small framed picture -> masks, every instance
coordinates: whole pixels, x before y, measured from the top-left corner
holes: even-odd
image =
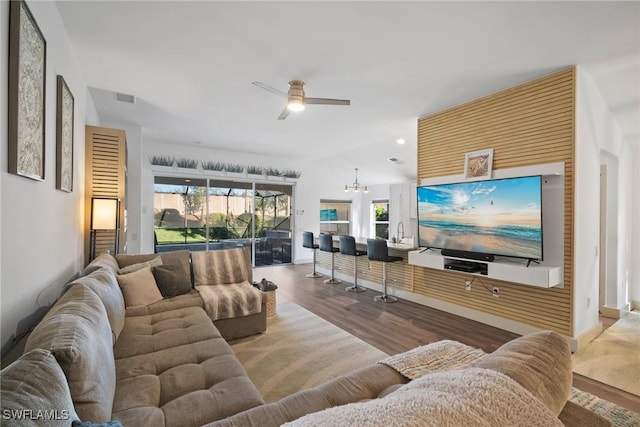
[[[465,157],[464,174],[465,180],[473,180],[490,179],[492,175],[493,149],[486,149],[467,153],[466,152]]]
[[[57,104],[56,131],[57,145],[56,152],[57,156],[56,163],[56,188],[66,192],[72,192],[73,188],[73,161],[74,129],[74,98],[63,77],[59,74],[57,77]]]

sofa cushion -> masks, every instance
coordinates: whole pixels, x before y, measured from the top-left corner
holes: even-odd
[[[159,255],[163,264],[177,264],[181,265],[186,276],[190,278],[191,282],[193,283],[191,276],[190,251],[186,250],[182,250],[180,251],[175,251],[158,254],[140,254],[136,255],[122,254],[117,254],[115,257],[120,268],[123,268],[133,264],[151,261]]]
[[[562,427],[562,423],[549,409],[515,381],[504,374],[489,369],[471,368],[462,369],[426,375],[405,385],[383,398],[334,407],[320,412],[312,413],[285,425],[290,426],[345,425],[397,425],[400,419],[402,425],[442,425],[459,426],[470,425]]]
[[[130,317],[126,317],[125,327],[114,349],[114,355],[116,359],[120,359],[152,353],[169,348],[182,346],[193,342],[197,342],[221,337],[216,328],[212,326],[211,322],[201,308],[195,307],[189,307],[180,309],[163,311],[150,315]]]
[[[88,264],[80,274],[80,278],[81,277],[88,275],[102,268],[105,268],[114,272],[115,274],[119,268],[118,264],[116,260],[112,255],[108,254],[101,254]]]
[[[154,277],[149,267],[147,266],[132,273],[117,276],[117,280],[122,291],[127,310],[129,308],[147,305],[164,299],[158,288]]]
[[[505,344],[492,353],[474,362],[469,366],[491,369],[505,374],[511,377],[540,400],[557,416],[562,410],[571,392],[572,380],[572,362],[570,349],[565,339],[558,333],[551,331],[543,331],[526,335],[513,340]]]
[[[116,362],[117,390],[113,408],[113,418],[121,420],[123,425],[140,426],[163,426],[167,425],[198,426],[265,403],[231,349],[202,309],[192,307],[168,311],[148,316],[127,317],[123,331],[115,349]]]
[[[66,292],[51,309],[30,335],[25,346],[25,353],[38,348],[51,351],[64,372],[67,380],[76,411],[82,420],[97,422],[103,422],[111,419],[111,413],[115,389],[115,367],[112,344],[111,329],[104,306],[98,296],[85,285],[74,285]]]
[[[41,349],[35,349],[24,354],[0,372],[0,403],[2,418],[7,424],[18,425],[17,421],[18,415],[30,410],[30,418],[35,418],[39,415],[52,414],[46,419],[24,419],[18,424],[24,426],[70,426],[70,421],[78,418],[74,408],[66,378],[60,366],[51,352]],[[14,422],[9,423],[10,418]],[[15,416],[11,416],[12,412]]]
[[[198,252],[192,252],[192,260],[195,286],[233,284],[245,282],[252,283],[252,271],[249,250],[244,248],[234,248],[216,251]]]
[[[193,288],[188,293],[165,299],[149,305],[136,307],[127,309],[125,315],[127,317],[149,315],[182,308],[193,307],[203,308],[203,302],[199,292]]]
[[[166,298],[188,293],[192,289],[189,276],[185,275],[181,265],[176,263],[177,264],[165,264],[153,267],[152,272],[158,287],[162,295]]]
[[[160,256],[156,256],[156,257],[148,261],[143,262],[129,265],[118,270],[118,274],[126,274],[134,272],[142,269],[147,266],[151,268],[156,267],[162,265],[162,260]]]
[[[102,268],[91,273],[72,282],[71,285],[85,285],[91,289],[101,300],[106,310],[113,336],[113,343],[114,345],[124,325],[125,309],[124,299],[114,272],[110,269]]]

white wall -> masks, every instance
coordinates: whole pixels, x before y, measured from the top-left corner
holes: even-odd
[[[9,2],[1,1],[0,6],[0,40],[0,91],[3,95],[0,105],[0,149],[2,164],[0,175],[1,236],[0,255],[1,342],[3,356],[12,347],[11,339],[34,324],[60,293],[63,284],[79,272],[83,266],[83,252],[84,140],[85,117],[88,123],[98,123],[97,114],[71,47],[56,6],[54,2],[29,2],[28,5],[47,42],[46,62],[45,181],[40,182],[7,173],[7,98],[8,48]],[[55,189],[56,146],[56,77],[59,73],[63,75],[75,99],[74,143],[74,192],[66,193]]]
[[[578,336],[596,324],[598,319],[599,233],[599,171],[601,162],[606,162],[610,167],[608,177],[612,184],[608,189],[615,194],[610,199],[615,206],[608,207],[608,212],[618,213],[607,220],[610,237],[609,244],[615,246],[607,251],[615,256],[614,265],[607,264],[613,271],[607,271],[607,277],[616,282],[607,284],[606,295],[606,305],[616,309],[622,309],[626,303],[627,287],[631,283],[624,278],[630,277],[631,260],[630,243],[639,239],[637,226],[632,226],[630,218],[620,213],[634,204],[638,193],[632,194],[632,179],[628,158],[622,156],[629,153],[629,146],[624,140],[618,126],[613,120],[601,94],[591,78],[582,68],[578,66],[576,130],[576,171],[574,241],[574,336]]]
[[[621,172],[626,176],[630,176],[629,180],[625,181],[622,186],[627,202],[622,209],[623,213],[621,217],[627,225],[630,237],[624,241],[622,252],[627,258],[628,271],[621,271],[621,277],[628,285],[628,294],[635,310],[640,310],[640,220],[640,169],[640,145],[626,144],[622,151]]]

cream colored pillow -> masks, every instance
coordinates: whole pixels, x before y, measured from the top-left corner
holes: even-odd
[[[120,275],[132,273],[147,267],[153,268],[154,267],[161,266],[163,263],[161,258],[162,257],[158,256],[149,261],[133,264],[122,268],[118,270],[118,274]]]
[[[123,294],[126,308],[130,308],[148,305],[163,299],[154,277],[149,266],[145,267],[132,273],[116,276]]]

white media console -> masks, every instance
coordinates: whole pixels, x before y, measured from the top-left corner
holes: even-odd
[[[531,263],[527,266],[527,260],[517,260],[501,259],[492,262],[466,259],[440,255],[440,251],[435,249],[410,251],[408,257],[408,263],[414,265],[440,270],[449,270],[460,273],[476,275],[483,277],[545,288],[562,286],[562,268],[542,265]],[[460,261],[476,265],[477,271],[470,272],[446,267]]]
[[[564,250],[564,162],[533,165],[520,167],[494,170],[491,178],[503,178],[538,175],[542,175],[543,244],[544,262],[540,264],[532,263],[527,267],[527,260],[504,257],[498,257],[492,262],[459,258],[452,256],[443,256],[439,250],[415,251],[409,253],[409,264],[440,270],[446,270],[527,285],[545,288],[564,286],[563,274]],[[421,185],[430,185],[461,182],[465,181],[463,174],[422,179]],[[474,267],[469,271],[458,270],[453,264],[461,261]]]

